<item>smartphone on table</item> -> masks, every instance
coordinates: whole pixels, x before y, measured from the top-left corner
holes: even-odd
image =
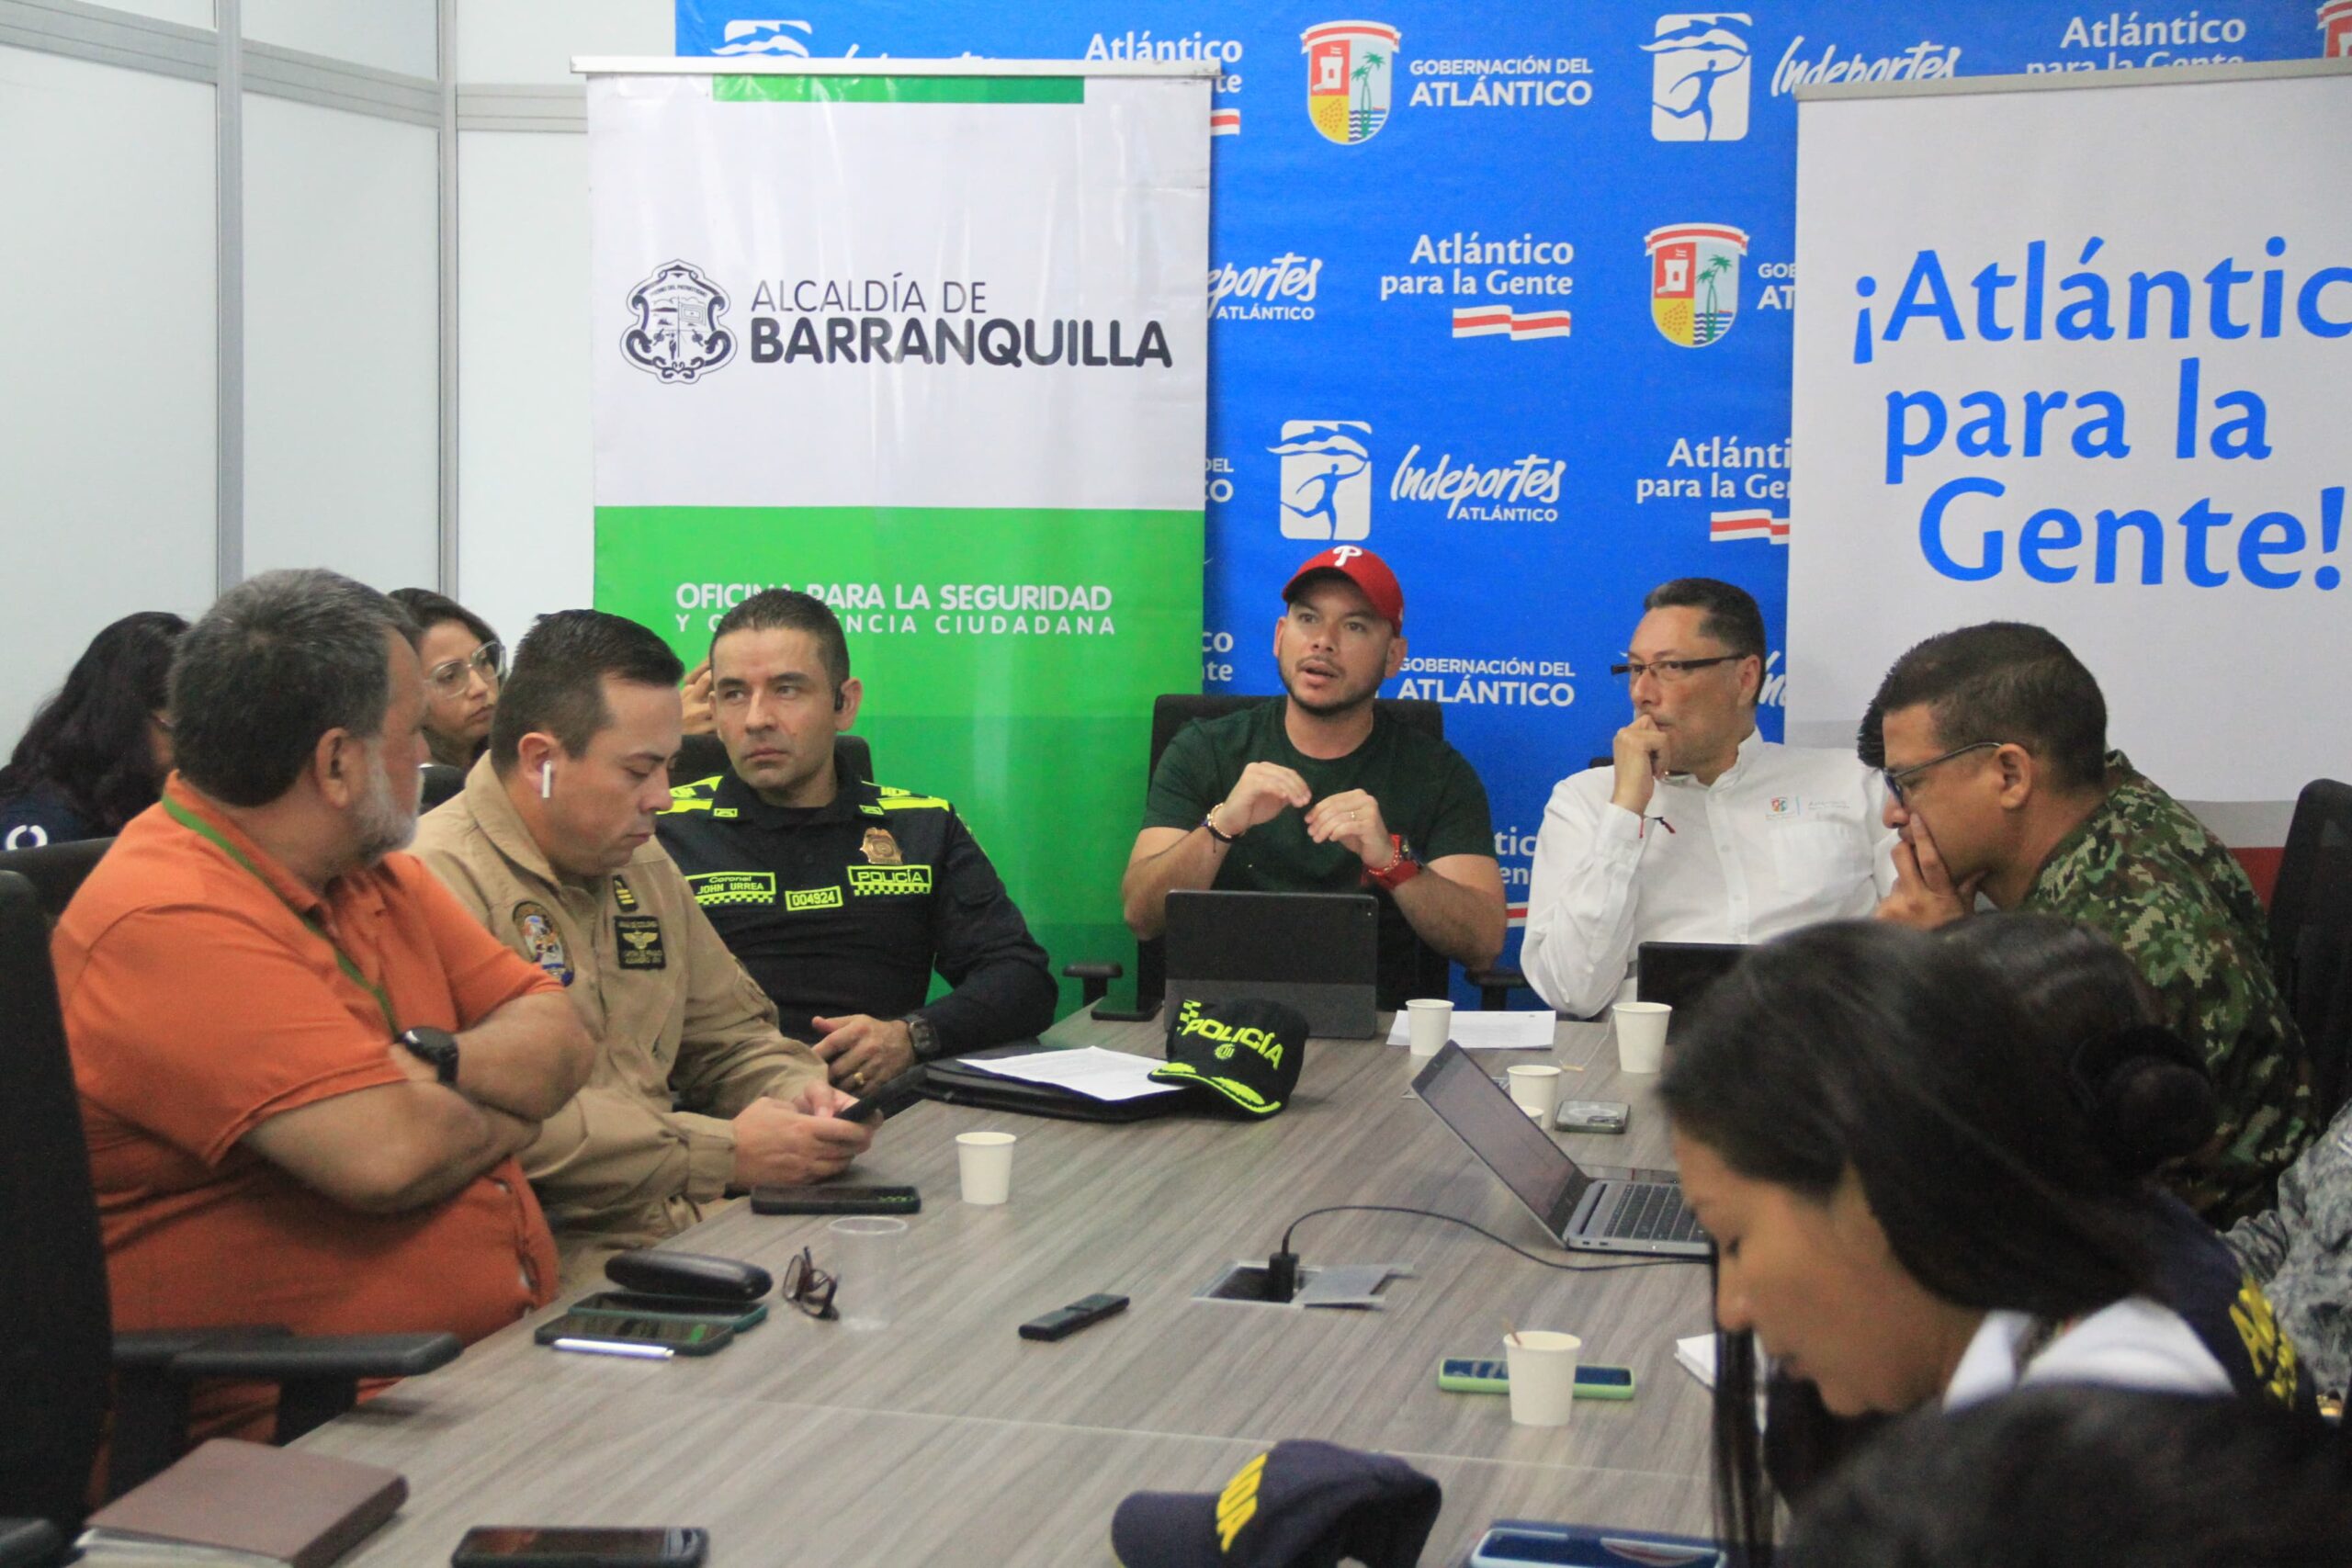
[[[1509,1392],[1508,1364],[1504,1359],[1447,1357],[1441,1361],[1438,1378],[1439,1387],[1445,1392],[1503,1394]],[[1579,1399],[1626,1400],[1633,1398],[1636,1381],[1630,1368],[1595,1364],[1578,1364],[1574,1396]]]
[[[1468,1568],[1724,1568],[1728,1559],[1716,1542],[1701,1539],[1602,1528],[1554,1525],[1528,1521],[1498,1520],[1480,1538],[1467,1560]]]
[[[707,1556],[708,1534],[700,1528],[578,1528],[496,1526],[469,1529],[452,1555],[453,1568],[696,1568]]]
[[[536,1329],[534,1338],[539,1345],[553,1345],[560,1340],[576,1340],[602,1344],[664,1349],[677,1355],[696,1356],[713,1353],[731,1341],[734,1330],[728,1323],[715,1319],[642,1314],[609,1314],[574,1310]]]
[[[766,1320],[769,1310],[767,1302],[728,1303],[704,1298],[609,1289],[593,1293],[572,1303],[569,1310],[571,1314],[593,1314],[605,1316],[637,1316],[677,1317],[722,1323],[741,1334]]]
[[[1629,1123],[1630,1107],[1623,1102],[1594,1100],[1567,1100],[1560,1103],[1554,1112],[1554,1126],[1559,1130],[1600,1134],[1623,1134]]]

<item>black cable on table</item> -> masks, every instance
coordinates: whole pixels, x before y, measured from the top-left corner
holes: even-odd
[[[1267,1295],[1272,1299],[1287,1302],[1295,1293],[1298,1258],[1290,1247],[1295,1230],[1306,1220],[1329,1213],[1363,1212],[1396,1213],[1439,1220],[1466,1228],[1541,1267],[1567,1272],[1600,1272],[1657,1267],[1685,1266],[1707,1262],[1706,1258],[1660,1258],[1598,1264],[1544,1258],[1459,1215],[1419,1208],[1379,1204],[1339,1204],[1311,1210],[1291,1220],[1278,1250],[1270,1258],[1267,1271]]]

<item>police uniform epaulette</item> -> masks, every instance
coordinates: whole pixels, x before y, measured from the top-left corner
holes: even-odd
[[[673,787],[671,791],[672,804],[661,814],[665,815],[711,811],[717,792],[722,781],[722,775],[713,775],[708,777]]]
[[[877,803],[886,810],[930,809],[944,810],[952,809],[951,804],[944,798],[915,795],[906,790],[888,786],[876,785]]]

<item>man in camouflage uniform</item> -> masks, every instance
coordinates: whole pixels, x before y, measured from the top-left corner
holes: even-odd
[[[2279,1180],[2278,1206],[2238,1222],[2224,1237],[2272,1303],[2278,1318],[2301,1354],[2316,1386],[2324,1393],[2342,1396],[2352,1382],[2352,1107],[2347,1107]]]
[[[2314,1121],[2302,1041],[2267,967],[2262,909],[2241,867],[2191,814],[2105,745],[2106,707],[2095,680],[2058,638],[2038,626],[1991,622],[1931,637],[1903,655],[1883,682],[1861,737],[1864,760],[1884,767],[1890,786],[1886,822],[1899,830],[1895,890],[1881,905],[1879,916],[1928,928],[1969,914],[1980,895],[1998,908],[2030,908],[2076,920],[2107,933],[2131,956],[2155,994],[2164,1023],[2201,1050],[2222,1112],[2215,1143],[2169,1174],[2170,1185],[2210,1220],[2222,1224],[2269,1206],[2277,1176],[2311,1140]]]

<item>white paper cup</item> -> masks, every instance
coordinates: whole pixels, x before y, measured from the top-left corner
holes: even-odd
[[[1653,1075],[1660,1071],[1672,1007],[1664,1003],[1632,1001],[1614,1003],[1611,1010],[1621,1071]]]
[[[1449,1040],[1453,1004],[1447,999],[1411,999],[1407,1002],[1409,1054],[1414,1059],[1426,1059],[1437,1054]]]
[[[827,1263],[837,1279],[835,1304],[842,1327],[853,1330],[878,1330],[890,1326],[896,1318],[901,1249],[909,1224],[901,1219],[876,1216],[837,1218],[828,1225],[831,1257]]]
[[[1504,1336],[1511,1419],[1515,1424],[1553,1427],[1568,1424],[1572,1411],[1582,1339],[1571,1334],[1544,1331],[1522,1331]]]
[[[1520,1065],[1507,1068],[1510,1093],[1513,1100],[1540,1121],[1548,1119],[1558,1104],[1562,1074],[1561,1067],[1548,1065]]]
[[[963,1201],[978,1205],[1000,1205],[1008,1202],[1015,1135],[1008,1133],[984,1131],[960,1134],[956,1137]]]

